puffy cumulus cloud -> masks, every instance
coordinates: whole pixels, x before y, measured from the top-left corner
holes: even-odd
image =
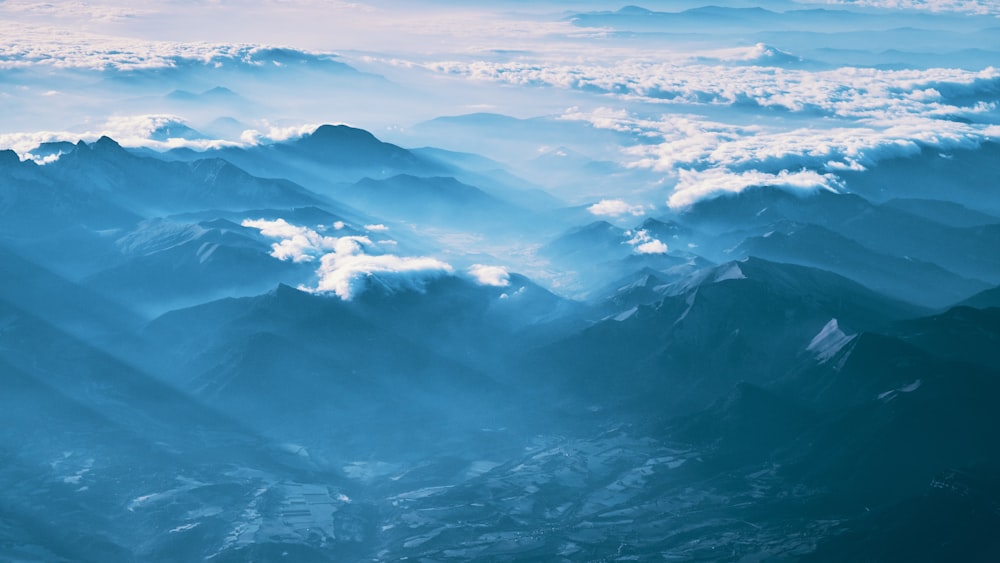
[[[646,229],[640,229],[630,236],[633,236],[627,243],[633,246],[635,251],[640,254],[664,254],[668,252],[668,248],[666,244],[650,235]]]
[[[475,264],[468,268],[468,273],[481,285],[497,287],[506,287],[510,285],[510,275],[507,269],[501,266],[495,266],[479,264]]]
[[[274,220],[259,219],[255,220],[247,219],[242,222],[241,226],[259,229],[261,234],[269,238],[281,239],[273,244],[271,255],[280,260],[291,260],[297,263],[313,261],[324,253],[335,249],[340,239],[321,235],[314,230],[304,227],[290,224],[282,218]]]
[[[442,261],[429,257],[408,257],[379,253],[378,245],[365,236],[352,236],[336,237],[324,236],[309,228],[291,224],[281,218],[274,220],[243,220],[242,225],[260,230],[262,235],[279,240],[272,244],[272,256],[278,259],[299,262],[312,262],[319,258],[319,265],[316,271],[318,281],[314,287],[302,286],[304,290],[323,293],[333,293],[345,300],[350,300],[365,290],[369,283],[375,283],[391,291],[404,289],[423,290],[427,281],[453,272],[453,267]]]
[[[668,248],[666,244],[658,240],[655,239],[650,241],[637,245],[635,249],[639,254],[664,254],[668,252]]]
[[[390,228],[383,224],[368,224],[364,226],[364,230],[372,232],[381,232],[388,231]]]
[[[703,198],[724,193],[737,193],[751,186],[777,186],[806,191],[821,189],[836,191],[841,187],[838,178],[832,174],[821,174],[811,170],[803,170],[792,172],[786,170],[773,174],[752,170],[739,173],[734,173],[724,169],[711,169],[703,171],[680,170],[680,178],[667,203],[674,208],[687,206]]]
[[[941,150],[972,149],[987,141],[1000,140],[1000,125],[943,119],[906,113],[847,121],[838,121],[831,125],[788,128],[782,121],[751,125],[722,123],[691,115],[666,114],[658,117],[638,116],[622,111],[600,108],[591,112],[572,110],[563,115],[565,119],[584,120],[598,127],[632,132],[644,141],[621,150],[626,165],[664,173],[668,184],[676,181],[675,194],[669,201],[672,206],[687,205],[700,196],[741,189],[750,183],[761,182],[772,184],[777,179],[789,186],[800,187],[799,183],[835,187],[840,184],[832,173],[848,170],[861,171],[885,159],[918,154],[924,146]],[[790,170],[812,171],[808,176]]]
[[[366,254],[359,241],[351,241],[355,244],[338,247],[337,251],[323,256],[317,273],[320,279],[315,288],[306,288],[318,292],[332,292],[344,300],[350,300],[365,290],[368,283],[375,283],[391,291],[404,290],[408,289],[422,291],[428,281],[452,273],[453,269],[449,264],[431,257],[402,257],[388,254],[378,255]]]
[[[619,217],[624,215],[641,216],[645,213],[646,209],[643,205],[631,205],[620,199],[604,199],[587,208],[588,212],[597,216],[604,216]]]

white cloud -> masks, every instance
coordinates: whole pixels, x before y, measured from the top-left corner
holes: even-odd
[[[180,148],[185,148],[201,151],[212,149],[274,143],[296,138],[312,133],[320,125],[312,123],[300,126],[272,127],[265,132],[254,130],[244,131],[239,142],[203,137],[191,128],[182,117],[168,114],[149,114],[145,115],[112,115],[103,123],[88,131],[79,132],[61,131],[44,131],[0,133],[0,148],[10,148],[22,157],[41,163],[43,159],[32,154],[31,150],[43,143],[64,141],[73,142],[82,141],[91,143],[103,136],[109,137],[125,147],[143,147],[163,151]],[[47,161],[54,160],[50,156]]]
[[[835,191],[840,187],[838,179],[833,174],[822,174],[809,170],[802,170],[795,172],[783,170],[776,174],[765,173],[755,170],[736,173],[714,168],[702,171],[680,170],[680,179],[668,202],[671,207],[685,207],[704,197],[727,193],[738,193],[749,187],[756,186],[774,186],[787,187],[805,191],[824,189]]]
[[[595,204],[591,205],[586,209],[592,214],[598,216],[604,216],[619,217],[624,215],[641,216],[645,213],[645,207],[641,205],[631,205],[620,199],[604,199]]]
[[[280,127],[269,126],[267,131],[261,131],[254,129],[245,130],[240,137],[241,142],[248,145],[254,145],[278,142],[299,138],[314,132],[321,124],[315,123],[301,125]]]
[[[945,85],[958,98],[1000,78],[1000,70],[992,67],[977,71],[948,68],[891,70],[869,68],[847,67],[830,70],[788,69],[770,66],[691,63],[690,59],[670,61],[625,58],[620,60],[595,61],[569,64],[562,61],[485,61],[428,63],[425,67],[437,72],[483,81],[499,82],[521,86],[549,86],[569,89],[605,92],[625,102],[635,99],[663,104],[703,105],[708,106],[753,105],[795,112],[819,113],[840,117],[871,117],[882,113],[945,114],[963,109],[948,104],[947,100],[908,95]],[[770,48],[759,45],[742,54],[746,56],[759,56]]]
[[[675,193],[669,201],[672,206],[691,204],[696,198],[728,191],[737,191],[756,182],[798,186],[802,184],[832,188],[839,186],[839,180],[831,174],[847,170],[861,171],[889,158],[917,155],[924,146],[941,150],[972,149],[987,141],[1000,140],[998,125],[942,119],[904,112],[893,116],[880,115],[861,119],[840,121],[835,125],[789,127],[782,122],[749,125],[720,123],[697,116],[668,114],[657,117],[642,117],[604,107],[590,112],[570,111],[563,118],[586,121],[603,128],[630,132],[644,141],[621,150],[627,166],[664,173],[667,186],[674,186]]]
[[[638,245],[635,250],[640,254],[664,254],[668,252],[668,248],[665,243],[655,239],[648,242]]]
[[[668,248],[666,244],[650,235],[647,230],[641,229],[634,233],[633,238],[626,242],[633,246],[635,251],[640,254],[664,254],[668,252]]]
[[[481,285],[500,287],[506,287],[510,285],[510,275],[506,268],[499,266],[494,266],[479,264],[474,264],[468,270],[469,274]]]
[[[282,239],[278,242],[273,243],[271,255],[280,260],[291,260],[297,263],[311,262],[324,253],[336,249],[339,238],[324,236],[309,228],[290,224],[282,218],[274,220],[259,219],[255,220],[247,219],[242,222],[241,226],[259,229],[261,234],[269,238]]]
[[[453,267],[442,261],[429,257],[404,257],[388,254],[372,254],[376,245],[366,236],[329,237],[321,235],[309,228],[290,224],[281,218],[274,220],[244,220],[241,225],[259,229],[264,236],[280,240],[272,245],[272,256],[281,260],[291,260],[295,262],[312,262],[319,256],[319,265],[316,271],[318,281],[314,287],[301,287],[306,290],[323,293],[333,293],[344,300],[350,300],[365,290],[369,283],[375,283],[391,291],[404,289],[423,290],[427,281],[453,272]]]
[[[275,46],[250,43],[224,43],[156,41],[87,33],[61,27],[33,25],[25,22],[0,21],[0,36],[5,37],[0,47],[0,69],[29,68],[84,69],[103,71],[131,71],[174,68],[190,65],[218,68],[236,66],[259,67],[272,62]],[[319,62],[334,60],[336,55],[329,52],[302,50],[290,50],[306,60]],[[10,1],[0,3],[0,8],[10,5]]]
[[[390,227],[388,227],[383,224],[369,224],[364,226],[364,229],[371,232],[381,232],[388,231]]]
[[[449,264],[430,257],[402,257],[394,255],[365,255],[363,247],[358,243],[352,247],[339,249],[335,252],[323,256],[317,273],[320,279],[313,291],[334,293],[343,300],[350,300],[365,290],[367,284],[373,282],[391,291],[410,289],[419,291],[423,290],[427,281],[454,272]]]
[[[92,143],[104,135],[127,147],[145,147],[163,151],[178,148],[188,148],[196,150],[205,150],[230,146],[240,146],[240,144],[225,140],[204,138],[189,138],[192,131],[183,119],[177,116],[164,114],[152,114],[150,115],[115,115],[110,117],[103,123],[88,131],[79,132],[61,131],[44,131],[0,133],[0,148],[12,149],[24,158],[39,160],[30,151],[43,143],[64,141],[73,142],[81,141]]]

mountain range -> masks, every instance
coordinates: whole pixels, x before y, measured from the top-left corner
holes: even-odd
[[[998,548],[987,531],[996,521],[1000,372],[994,349],[1000,339],[1000,222],[989,199],[950,201],[851,190],[804,193],[762,185],[677,208],[606,219],[537,194],[499,161],[436,149],[406,150],[353,127],[325,125],[299,138],[257,146],[158,152],[127,149],[110,138],[40,148],[57,159],[40,165],[0,151],[0,404],[0,559],[70,561],[496,559],[658,558],[752,560],[952,557],[987,560]],[[574,22],[578,25],[649,16],[631,8]],[[730,14],[701,12],[684,16],[717,19]]]

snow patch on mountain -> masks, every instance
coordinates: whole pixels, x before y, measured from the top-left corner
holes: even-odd
[[[922,379],[918,379],[911,383],[882,393],[877,396],[877,399],[881,401],[888,402],[895,398],[895,397],[901,393],[911,393],[922,387]]]
[[[734,262],[727,265],[717,270],[713,281],[716,282],[731,280],[748,279],[738,264]]]
[[[839,327],[838,320],[835,318],[829,321],[814,337],[805,350],[814,353],[816,358],[822,363],[826,362],[834,356],[845,346],[857,336],[856,334],[849,335],[843,332]]]

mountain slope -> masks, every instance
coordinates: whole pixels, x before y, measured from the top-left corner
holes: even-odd
[[[840,319],[842,325],[854,330],[883,326],[888,320],[906,318],[921,310],[875,293],[845,278],[823,271],[753,258],[709,268],[671,286],[663,300],[652,306],[639,306],[631,314],[604,320],[579,333],[532,353],[526,361],[539,364],[572,395],[591,401],[613,404],[623,401],[639,409],[692,411],[702,409],[741,380],[762,386],[772,382],[796,363],[798,356],[833,318]]]

